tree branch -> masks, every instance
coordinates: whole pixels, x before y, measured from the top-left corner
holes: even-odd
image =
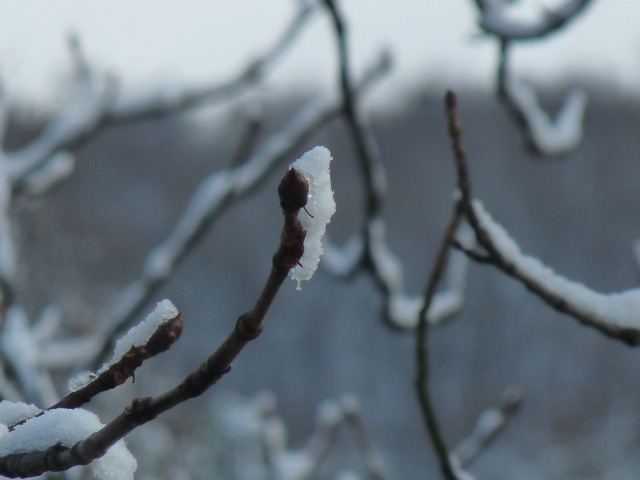
[[[104,455],[110,447],[136,428],[152,420],[162,413],[189,399],[199,396],[230,371],[231,364],[247,343],[259,336],[264,326],[264,318],[281,285],[288,273],[299,261],[304,251],[305,232],[298,219],[298,211],[307,204],[308,182],[294,169],[290,169],[281,182],[278,191],[285,221],[279,247],[272,259],[272,268],[262,291],[252,309],[240,316],[232,332],[220,346],[200,367],[174,388],[156,397],[137,398],[117,417],[107,425],[71,447],[65,447],[58,444],[43,451],[11,454],[0,458],[0,474],[11,478],[35,476],[47,472],[63,471],[78,465],[85,465]]]

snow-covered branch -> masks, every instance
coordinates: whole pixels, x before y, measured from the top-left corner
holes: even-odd
[[[633,289],[611,294],[604,294],[591,289],[578,282],[569,280],[557,273],[537,259],[522,252],[519,246],[499,223],[493,220],[480,201],[472,198],[465,153],[461,141],[461,130],[457,115],[456,99],[452,91],[447,93],[447,110],[452,140],[456,158],[458,184],[461,194],[461,200],[464,204],[466,219],[474,230],[477,242],[484,251],[480,253],[462,242],[457,243],[471,258],[494,265],[508,275],[516,279],[554,308],[573,317],[585,325],[595,328],[606,335],[632,345],[640,345],[640,289]]]
[[[477,217],[478,225],[474,228],[479,228],[483,232],[479,238],[480,244],[487,249],[491,245],[490,261],[507,274],[515,278],[555,309],[572,316],[583,324],[594,328],[608,336],[621,340],[630,345],[640,345],[640,288],[608,294],[598,292],[578,282],[570,280],[555,272],[549,267],[536,258],[522,252],[519,246],[502,226],[491,217],[479,200],[473,203],[473,214]]]
[[[13,305],[6,311],[2,333],[0,337],[0,347],[3,357],[12,370],[16,383],[27,399],[43,404],[50,404],[58,397],[48,371],[40,365],[39,360],[38,342],[32,336],[26,312],[19,306]]]
[[[356,399],[349,395],[337,400],[328,400],[321,403],[316,411],[316,421],[313,430],[303,447],[295,449],[289,445],[287,423],[277,412],[275,398],[270,393],[260,393],[254,398],[247,399],[236,395],[226,397],[215,411],[215,439],[213,443],[217,445],[223,458],[219,467],[232,478],[263,477],[275,480],[309,480],[318,477],[320,470],[332,454],[338,453],[342,445],[338,435],[343,431],[351,434],[368,474],[367,478],[382,480],[388,477],[382,456],[376,448],[370,435]]]
[[[168,299],[158,304],[152,313],[142,322],[134,327],[116,343],[114,354],[112,360],[106,363],[96,372],[83,372],[69,381],[70,393],[50,408],[76,408],[91,400],[95,396],[100,393],[114,388],[124,383],[128,378],[133,377],[136,369],[146,360],[170,348],[173,343],[180,337],[182,330],[182,319],[177,310]]]
[[[78,38],[71,38],[70,49],[76,66],[77,96],[56,114],[40,137],[21,149],[7,154],[7,164],[13,189],[23,189],[31,176],[52,161],[60,161],[54,154],[75,149],[108,125],[139,120],[146,118],[172,114],[206,103],[229,100],[261,80],[292,45],[316,9],[315,2],[306,2],[300,6],[285,31],[263,55],[259,56],[240,72],[230,79],[222,83],[211,82],[201,85],[190,85],[170,86],[164,85],[148,86],[136,92],[124,92],[117,85],[113,76],[96,70],[81,52]],[[62,179],[64,175],[58,175],[57,180]]]
[[[325,0],[325,5],[333,23],[339,60],[338,81],[343,101],[342,112],[349,130],[365,191],[364,222],[361,233],[353,235],[342,247],[326,242],[327,255],[324,265],[334,275],[349,277],[360,271],[364,271],[370,275],[382,293],[384,318],[391,327],[401,329],[414,329],[418,322],[418,316],[423,304],[422,296],[407,294],[404,283],[404,268],[400,260],[391,250],[386,241],[386,225],[382,213],[385,199],[386,176],[375,140],[361,111],[361,104],[354,92],[350,70],[349,51],[347,44],[347,27],[335,1]],[[435,296],[429,314],[430,322],[436,324],[454,315],[463,306],[467,259],[454,252],[455,259],[447,273],[447,287]]]
[[[523,132],[528,146],[532,152],[547,158],[560,157],[567,154],[576,148],[582,139],[584,118],[588,101],[587,97],[584,91],[580,89],[574,89],[567,95],[561,108],[553,120],[540,105],[537,94],[533,88],[525,82],[517,78],[509,69],[510,42],[501,40],[500,57],[497,79],[499,97]]]
[[[534,19],[519,19],[509,11],[509,6],[502,2],[476,2],[480,13],[479,26],[487,33],[508,40],[532,40],[541,38],[557,31],[576,18],[593,0],[566,0],[565,3],[552,9],[541,6],[538,17]]]

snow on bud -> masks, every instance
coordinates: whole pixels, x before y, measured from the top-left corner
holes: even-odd
[[[322,245],[322,237],[325,233],[326,227],[335,211],[336,207],[331,186],[330,171],[331,153],[326,147],[318,146],[306,153],[289,167],[300,172],[308,182],[309,186],[308,200],[305,209],[301,209],[298,215],[299,220],[306,233],[304,244],[304,253],[300,260],[300,264],[290,271],[290,276],[298,282],[297,290],[301,289],[301,281],[310,279],[317,268],[321,256],[324,252]]]

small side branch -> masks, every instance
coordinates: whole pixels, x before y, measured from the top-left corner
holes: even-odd
[[[229,100],[259,82],[293,44],[318,6],[312,1],[301,5],[285,30],[273,45],[230,80],[220,84],[210,82],[202,86],[184,85],[174,88],[162,85],[147,87],[145,91],[128,94],[121,92],[112,76],[94,70],[81,52],[79,38],[73,37],[70,42],[71,54],[79,74],[77,79],[82,95],[74,100],[56,115],[39,138],[20,150],[7,154],[13,190],[21,190],[29,183],[31,175],[37,175],[39,170],[55,159],[55,153],[75,150],[107,126],[178,113],[202,104]]]
[[[478,244],[486,252],[482,257],[482,263],[490,263],[508,275],[514,278],[556,310],[568,314],[583,324],[591,327],[610,337],[621,341],[629,345],[640,345],[640,324],[637,313],[640,309],[640,289],[634,289],[608,295],[597,292],[561,276],[535,258],[521,252],[520,248],[503,227],[493,220],[480,202],[471,200],[471,190],[468,180],[468,170],[465,156],[457,153],[456,159],[458,182],[462,192],[466,220],[474,230]],[[458,123],[454,93],[447,93],[447,108],[450,124]],[[459,129],[454,128],[450,131],[455,152],[463,152]],[[475,253],[470,258],[479,258]]]

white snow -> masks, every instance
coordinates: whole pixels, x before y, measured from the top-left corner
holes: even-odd
[[[83,371],[68,380],[68,391],[73,392],[82,389],[92,381],[99,376],[95,373],[90,371]]]
[[[483,227],[488,233],[499,252],[520,271],[540,285],[546,290],[564,299],[567,303],[576,307],[592,318],[602,323],[622,328],[640,329],[640,289],[633,289],[611,294],[604,294],[593,290],[580,283],[569,280],[556,273],[536,258],[522,253],[520,248],[501,225],[494,221],[484,207],[480,201],[474,201],[474,209]]]
[[[330,171],[331,153],[326,147],[318,146],[304,154],[301,158],[292,164],[290,168],[294,168],[301,173],[309,183],[309,192],[306,210],[301,209],[298,217],[307,234],[304,243],[304,254],[300,260],[301,266],[297,266],[290,271],[290,276],[298,282],[297,289],[301,289],[301,281],[311,279],[319,263],[320,257],[323,253],[322,238],[334,212],[335,214],[336,207],[331,186]]]
[[[15,425],[17,423],[40,413],[41,409],[32,404],[28,404],[21,402],[14,402],[3,400],[0,404],[0,424],[7,426]]]
[[[55,409],[44,412],[41,416],[31,418],[23,424],[16,426],[13,431],[0,437],[0,456],[12,454],[44,450],[58,443],[67,447],[71,447],[79,441],[83,440],[103,426],[96,415],[84,409]],[[133,474],[137,467],[137,462],[127,448],[124,440],[120,440],[102,457],[92,462],[90,466],[95,477],[101,480],[133,480]],[[17,406],[16,411],[25,407]]]

